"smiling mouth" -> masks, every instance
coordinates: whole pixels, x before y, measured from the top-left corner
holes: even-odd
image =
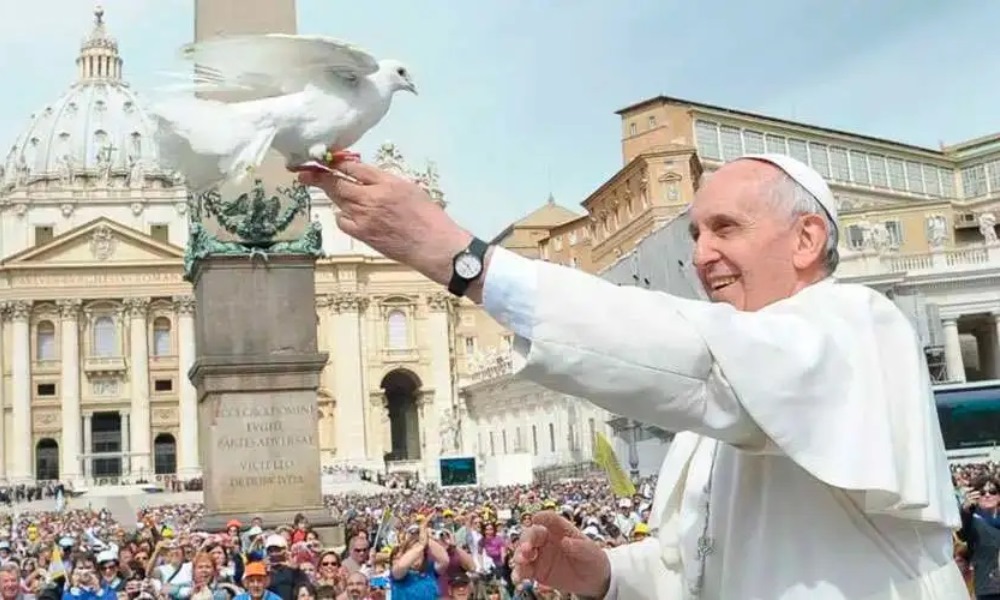
[[[724,277],[716,279],[710,282],[710,291],[715,292],[719,291],[731,285],[736,282],[739,278],[736,276],[731,276],[729,277]]]

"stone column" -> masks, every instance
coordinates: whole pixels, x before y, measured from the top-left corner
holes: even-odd
[[[131,478],[140,476],[133,468],[133,462],[131,452],[131,446],[132,426],[130,420],[130,412],[123,412],[120,414],[121,424],[121,430],[122,436],[121,443],[122,451],[126,457],[123,461],[123,475]]]
[[[438,459],[442,454],[454,453],[457,449],[452,447],[450,436],[450,423],[445,422],[451,416],[453,401],[453,389],[451,339],[451,316],[455,298],[448,293],[435,293],[427,297],[429,312],[427,333],[431,358],[431,376],[434,393],[433,398],[426,398],[422,424],[426,432],[425,461],[429,481],[437,481],[439,476]]]
[[[29,322],[32,305],[31,301],[20,301],[11,303],[12,333],[12,352],[11,363],[12,369],[12,452],[13,456],[11,478],[13,482],[23,482],[33,478],[34,471],[32,463],[33,449],[31,398],[32,399],[30,326]]]
[[[334,397],[336,401],[336,436],[335,443],[338,461],[360,462],[366,458],[366,419],[361,334],[361,319],[367,304],[367,299],[355,293],[340,293],[331,297],[329,303],[332,314],[330,338],[334,341]]]
[[[61,409],[60,480],[78,483],[81,477],[79,455],[82,449],[81,412],[80,346],[79,333],[80,328],[79,317],[82,301],[73,299],[59,301],[61,350],[61,376],[60,385]]]
[[[993,320],[993,340],[996,344],[993,349],[993,356],[994,360],[993,367],[993,372],[997,378],[1000,378],[1000,311],[995,311],[990,314]]]
[[[174,297],[178,320],[178,347],[180,399],[179,406],[180,436],[179,445],[180,459],[178,474],[183,480],[198,477],[201,473],[199,450],[198,407],[197,392],[189,377],[189,373],[195,362],[196,357],[194,320],[195,300],[192,296]]]
[[[129,450],[136,453],[129,458],[130,473],[148,479],[152,477],[151,460],[151,444],[149,354],[147,315],[150,302],[150,298],[126,298],[124,303],[129,319],[130,342],[129,347],[129,374],[131,394],[130,412],[131,420],[127,445]],[[181,383],[181,393],[183,394],[183,383]],[[180,380],[186,380],[186,376]]]
[[[6,394],[5,385],[0,385],[0,482],[6,482],[8,477],[7,468],[7,442],[11,433],[7,426],[3,408],[9,401]],[[5,349],[2,341],[4,338],[4,330],[8,325],[10,314],[10,307],[6,302],[0,305],[0,374],[4,373],[4,367],[8,359],[5,355]]]
[[[89,455],[93,452],[92,435],[92,413],[85,413],[83,416],[83,436],[84,450],[83,454],[88,455],[83,459],[82,469],[85,480],[93,477],[93,460]]]
[[[966,382],[965,372],[958,329],[957,318],[942,318],[942,324],[944,336],[946,365],[947,378],[949,382]]]

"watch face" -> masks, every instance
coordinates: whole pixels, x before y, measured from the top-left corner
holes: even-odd
[[[455,263],[455,271],[462,279],[470,280],[478,277],[482,269],[481,261],[475,256],[471,254],[464,254],[457,259]]]

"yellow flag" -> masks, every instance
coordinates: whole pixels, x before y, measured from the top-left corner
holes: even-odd
[[[631,480],[620,464],[609,440],[600,432],[596,432],[594,442],[594,460],[606,473],[613,493],[619,497],[631,497],[637,492]]]

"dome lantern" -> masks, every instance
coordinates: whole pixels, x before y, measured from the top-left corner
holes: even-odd
[[[104,20],[104,10],[101,6],[97,6],[94,11],[94,24],[90,34],[86,37],[81,45],[80,53],[76,61],[80,83],[101,81],[117,83],[121,83],[123,62],[119,54],[117,40],[108,34]]]

